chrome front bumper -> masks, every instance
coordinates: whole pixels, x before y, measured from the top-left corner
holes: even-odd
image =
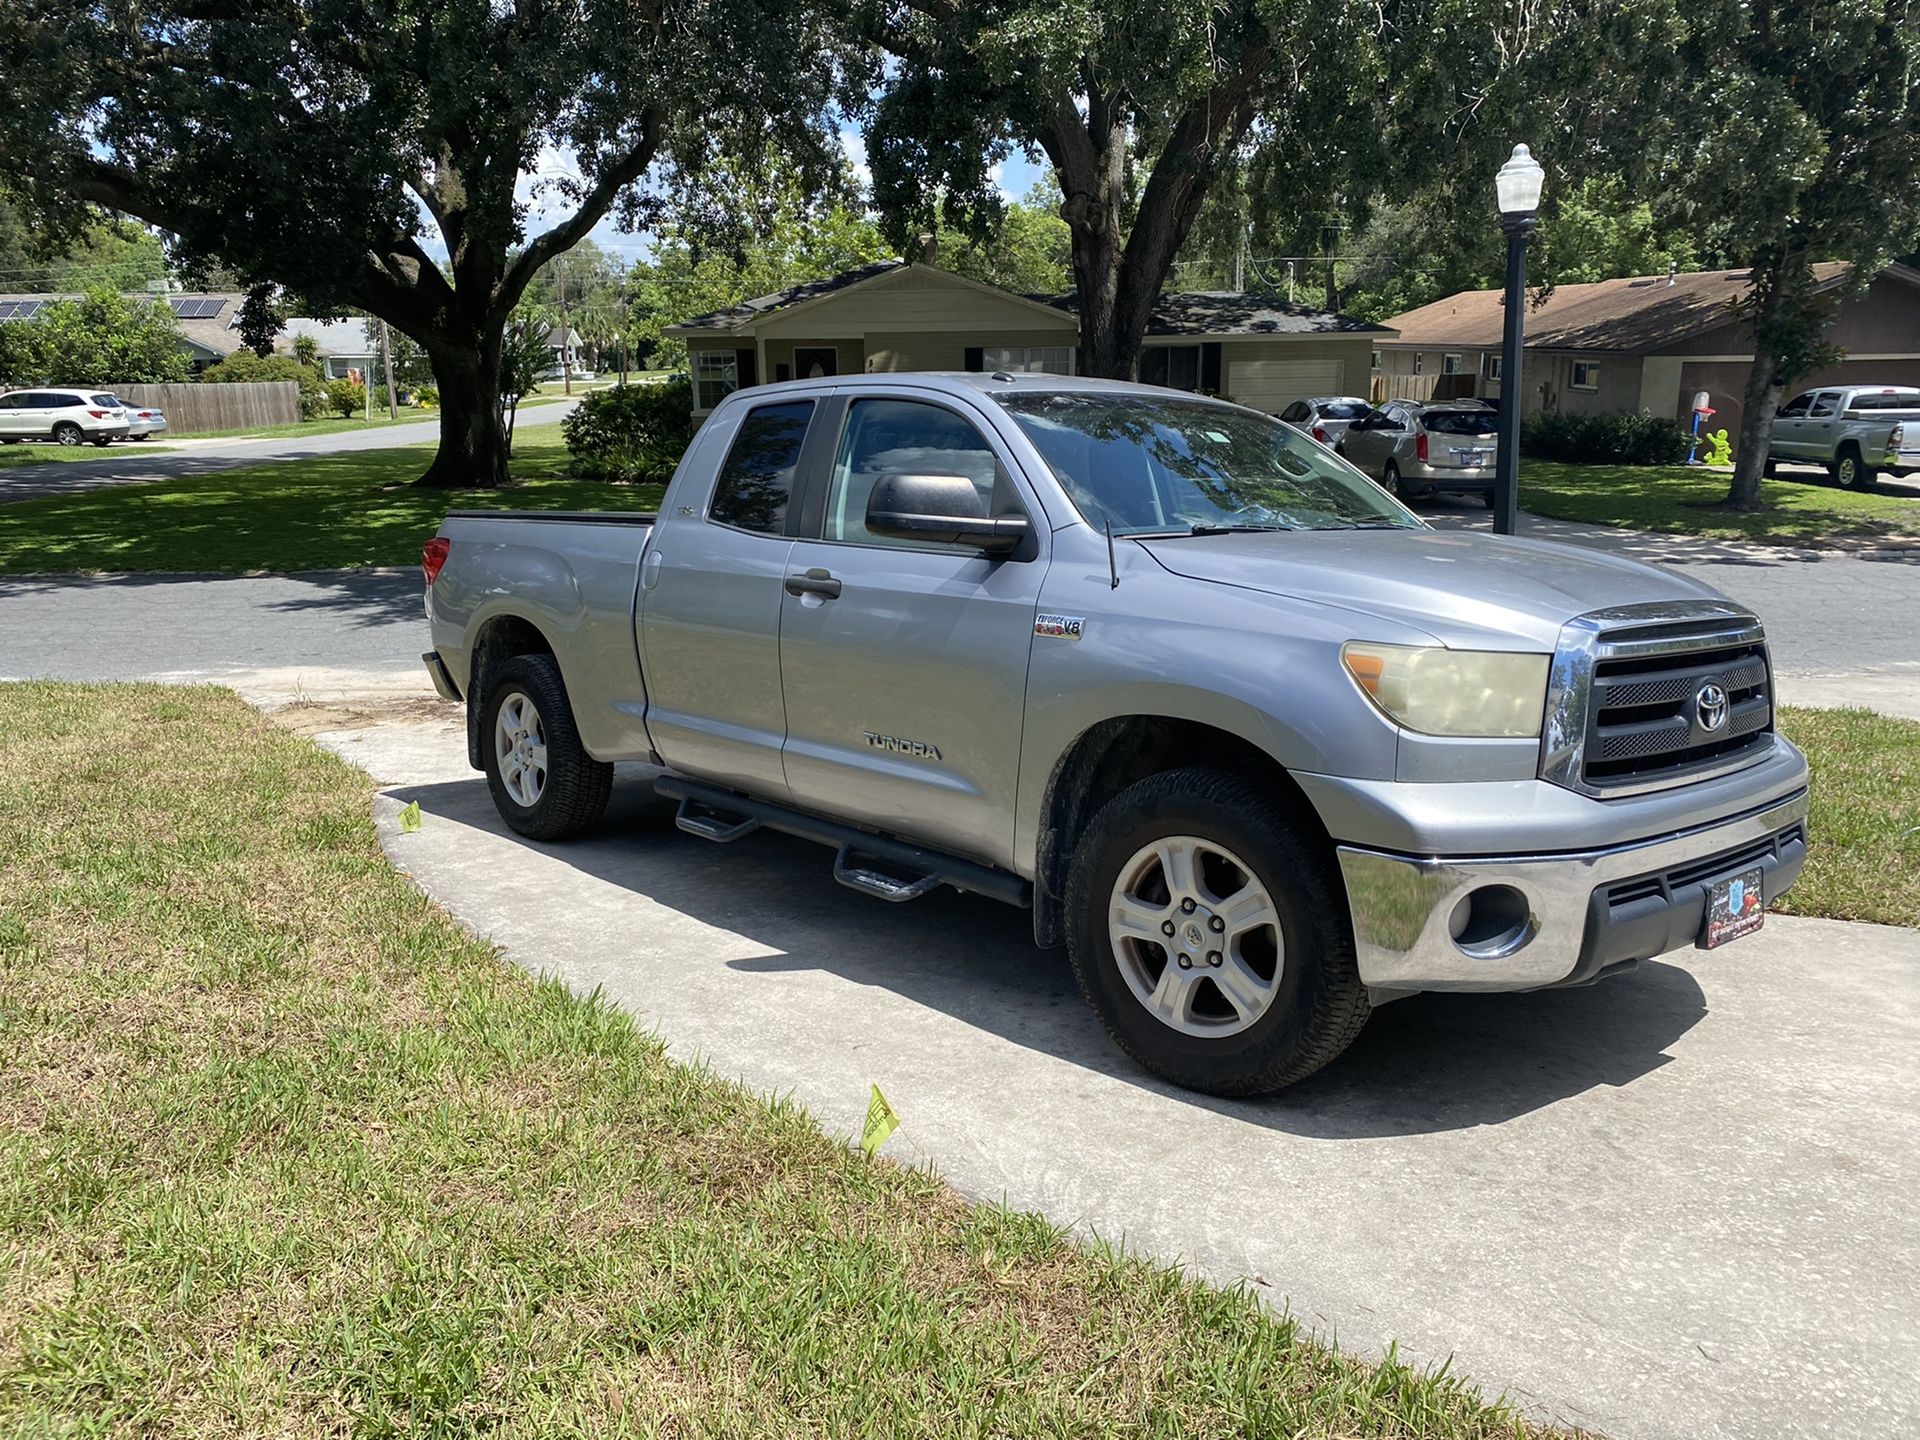
[[[1606,849],[1564,854],[1454,858],[1410,857],[1350,846],[1337,847],[1354,926],[1359,976],[1382,999],[1413,991],[1513,991],[1583,983],[1615,965],[1646,959],[1690,943],[1698,932],[1709,883],[1757,866],[1765,871],[1764,893],[1769,901],[1792,884],[1805,860],[1809,796],[1805,791],[1753,811],[1655,840]]]

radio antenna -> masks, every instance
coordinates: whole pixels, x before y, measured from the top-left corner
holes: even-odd
[[[1110,589],[1117,589],[1118,583],[1117,566],[1115,556],[1114,540],[1111,516],[1105,520],[1105,531],[1110,574]]]

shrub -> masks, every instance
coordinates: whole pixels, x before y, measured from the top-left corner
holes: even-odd
[[[326,389],[328,405],[342,418],[351,418],[363,408],[366,402],[366,391],[364,385],[348,379],[339,379],[328,382]]]
[[[414,392],[414,399],[416,404],[424,408],[429,408],[438,406],[439,397],[437,387],[430,385],[423,385],[416,388]]]
[[[259,356],[243,348],[207,369],[197,378],[203,383],[247,383],[291,380],[299,384],[301,413],[304,420],[316,419],[327,413],[331,407],[326,380],[317,367],[283,355]]]
[[[563,435],[572,457],[572,473],[588,479],[640,481],[659,481],[669,477],[692,435],[691,386],[683,380],[661,384],[624,386],[590,393],[562,422]]]
[[[1687,458],[1689,435],[1676,420],[1644,413],[1618,412],[1599,414],[1548,413],[1528,418],[1521,427],[1521,450],[1530,457],[1571,462],[1647,466],[1678,464]]]

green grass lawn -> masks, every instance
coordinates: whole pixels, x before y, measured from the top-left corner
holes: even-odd
[[[142,455],[166,452],[167,447],[149,442],[116,442],[116,446],[104,448],[91,445],[65,446],[49,443],[24,443],[0,446],[0,469],[47,462],[99,460],[129,449],[136,450]]]
[[[311,437],[435,421],[438,410],[400,406],[397,418],[389,419],[382,399],[376,398],[376,409],[370,421],[363,412],[351,418],[334,416],[288,424],[210,431],[181,432],[180,438],[207,439],[287,438]]]
[[[512,485],[502,490],[446,491],[421,489],[410,485],[432,459],[432,446],[356,452],[303,461],[280,462],[187,478],[0,504],[0,573],[151,571],[243,573],[418,563],[421,546],[452,508],[650,509],[658,505],[661,489],[567,479],[567,452],[557,433],[516,442]]]
[[[370,781],[220,690],[22,684],[0,690],[0,1146],[0,1431],[11,1435],[324,1436],[1034,1436],[1511,1437],[1541,1434],[1450,1377],[1362,1363],[1314,1344],[1242,1289],[1221,1291],[1111,1250],[1073,1242],[1038,1217],[964,1203],[927,1172],[869,1160],[802,1114],[678,1064],[613,1006],[523,974],[425,900],[382,856],[369,819]]]
[[[1522,460],[1520,471],[1522,508],[1545,517],[1715,538],[1801,545],[1836,539],[1846,542],[1904,537],[1920,539],[1920,477],[1886,482],[1879,492],[1852,492],[1822,483],[1809,471],[1806,479],[1762,481],[1763,510],[1749,515],[1711,508],[1728,493],[1727,473],[1677,467],[1633,467]]]
[[[1778,907],[1789,913],[1920,927],[1920,723],[1860,710],[1786,708],[1780,718],[1780,729],[1807,752],[1813,775],[1809,862],[1799,882]]]

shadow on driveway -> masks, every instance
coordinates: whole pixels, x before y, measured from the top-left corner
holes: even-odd
[[[426,812],[559,858],[580,872],[778,952],[725,962],[742,974],[822,969],[856,984],[884,988],[981,1030],[1097,1072],[1260,1126],[1315,1139],[1360,1139],[1443,1132],[1501,1123],[1593,1089],[1629,1085],[1668,1062],[1667,1049],[1706,1015],[1704,993],[1686,970],[1656,962],[1591,988],[1524,995],[1420,995],[1381,1008],[1350,1051],[1323,1072],[1279,1095],[1255,1101],[1225,1101],[1172,1089],[1139,1070],[1113,1045],[1079,994],[1063,951],[1035,949],[1026,912],[944,888],[911,905],[889,906],[834,884],[825,848],[766,830],[723,848],[679,832],[673,824],[674,804],[652,794],[649,770],[624,766],[603,829],[593,838],[560,845],[535,844],[512,834],[498,820],[483,780],[395,788],[387,793]]]

